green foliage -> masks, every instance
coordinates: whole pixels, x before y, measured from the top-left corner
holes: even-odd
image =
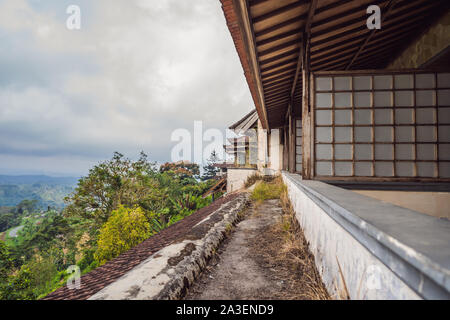
[[[36,201],[36,205],[40,208],[46,209],[48,206],[60,209],[64,206],[64,197],[68,194],[73,191],[75,185],[74,178],[59,181],[56,177],[54,182],[49,176],[49,181],[38,183],[17,180],[19,181],[15,184],[13,180],[5,184],[0,180],[0,203],[4,206],[14,207],[22,201],[24,200],[31,201]],[[33,210],[29,210],[30,213]]]
[[[171,172],[175,177],[180,179],[191,178],[196,178],[199,176],[200,172],[198,164],[188,162],[180,161],[182,162],[170,163],[166,163],[162,165],[161,164],[160,171],[162,173],[167,172]]]
[[[149,208],[156,207],[164,207],[157,202],[164,202],[163,194],[159,191],[158,181],[154,178],[155,172],[154,164],[147,161],[147,157],[143,152],[138,161],[134,162],[126,158],[121,154],[116,152],[111,160],[107,161],[95,166],[89,171],[89,175],[80,179],[78,185],[73,193],[66,198],[66,202],[70,204],[65,208],[65,214],[69,216],[76,216],[91,220],[94,224],[94,229],[97,229],[108,220],[112,211],[118,209],[120,205],[132,207],[138,205]]]
[[[1,292],[3,296],[2,299],[15,300],[33,300],[52,291],[60,285],[59,277],[54,276],[58,274],[56,265],[50,256],[44,258],[40,257],[35,257],[26,264],[22,265],[17,274],[10,276],[7,284],[2,288]]]
[[[277,181],[271,183],[263,182],[259,183],[255,188],[252,193],[251,198],[256,201],[262,201],[270,199],[279,199],[285,187],[283,185],[279,179],[275,180]]]
[[[0,288],[2,287],[7,280],[12,266],[12,260],[10,257],[9,251],[6,245],[3,241],[0,241]]]
[[[118,209],[113,211],[109,219],[101,229],[98,242],[98,248],[95,254],[95,259],[101,264],[117,256],[121,253],[133,247],[149,237],[151,232],[150,225],[142,209],[137,207],[132,209],[121,206]]]
[[[211,203],[212,197],[201,197],[216,182],[212,180],[203,182],[198,180],[199,168],[197,164],[184,163],[166,164],[157,170],[154,164],[148,161],[146,155],[142,153],[138,161],[131,161],[119,153],[115,153],[112,159],[93,167],[89,172],[88,176],[81,178],[73,193],[66,197],[67,207],[61,211],[53,210],[41,211],[39,201],[23,201],[15,207],[0,207],[0,227],[6,228],[6,243],[0,242],[0,299],[37,299],[62,286],[68,276],[65,271],[69,265],[77,264],[84,273],[88,272],[176,222]],[[11,228],[20,226],[21,230],[16,233],[16,237],[8,235]]]
[[[17,275],[11,277],[8,283],[2,290],[2,299],[13,300],[30,300],[35,298],[33,293],[32,280],[33,276],[32,272],[28,266],[24,264],[20,269]]]

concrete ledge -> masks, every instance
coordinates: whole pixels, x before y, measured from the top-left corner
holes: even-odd
[[[246,181],[248,177],[258,172],[257,169],[253,168],[228,168],[227,173],[227,192],[230,193],[243,188]]]
[[[239,220],[241,212],[245,210],[248,204],[248,196],[245,192],[236,198],[224,204],[217,210],[195,226],[183,239],[156,252],[146,260],[117,280],[88,299],[91,300],[123,300],[176,299],[180,297],[205,267],[207,262],[226,235],[228,229]]]
[[[383,299],[450,299],[450,221],[435,218],[317,181],[302,181],[300,176],[283,172],[283,178],[288,187],[290,199],[296,211],[297,217],[304,230],[316,259],[316,263],[329,290],[337,294],[345,284],[351,298]]]

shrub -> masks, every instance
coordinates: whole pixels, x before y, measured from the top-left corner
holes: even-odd
[[[280,197],[285,187],[279,178],[278,177],[275,181],[270,183],[264,182],[263,182],[257,185],[253,191],[252,194],[251,198],[256,201],[262,201],[270,199],[280,199]]]
[[[150,225],[146,218],[144,211],[140,207],[130,208],[126,208],[121,205],[118,209],[113,211],[110,218],[108,220],[103,226],[100,231],[97,250],[95,254],[95,258],[99,263],[100,265],[142,242],[151,235],[151,230]]]

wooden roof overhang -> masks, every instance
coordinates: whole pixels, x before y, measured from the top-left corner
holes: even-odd
[[[301,65],[306,60],[311,71],[329,70],[335,71],[385,68],[409,44],[425,30],[437,18],[448,11],[450,2],[446,0],[221,0],[226,19],[242,64],[247,81],[260,119],[264,128],[283,127],[286,123],[286,114],[292,109],[293,114],[301,117],[302,89]],[[382,9],[382,30],[369,30],[366,25],[368,16],[366,11],[368,6],[376,4]]]

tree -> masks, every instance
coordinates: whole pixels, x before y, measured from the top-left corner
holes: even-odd
[[[113,211],[109,219],[101,229],[98,241],[98,248],[95,254],[96,260],[101,264],[115,257],[145,240],[151,235],[150,223],[148,222],[144,212],[141,208],[137,207],[131,209],[121,206],[118,209]]]
[[[26,212],[28,213],[32,213],[37,209],[38,205],[38,201],[36,200],[23,200],[16,206],[16,210],[21,214]]]
[[[137,206],[150,207],[166,200],[158,191],[159,187],[157,179],[155,177],[156,173],[155,164],[148,161],[147,156],[142,151],[140,159],[134,162],[124,157],[121,153],[115,152],[112,159],[95,166],[89,171],[89,175],[80,179],[74,193],[64,199],[68,205],[65,210],[65,215],[80,217],[90,220],[94,222],[94,231],[102,225],[108,220],[112,211],[118,209],[120,205],[131,207]]]
[[[160,171],[162,173],[167,172],[171,173],[175,177],[181,179],[192,178],[196,178],[200,175],[199,165],[195,163],[191,163],[187,161],[179,161],[181,162],[170,163],[166,163],[162,165],[161,164]]]
[[[203,168],[204,172],[202,177],[200,178],[204,181],[206,181],[215,178],[218,172],[219,172],[219,168],[218,168],[214,165],[217,164],[220,160],[215,150],[213,150],[210,156],[207,161],[207,165],[203,166]]]

